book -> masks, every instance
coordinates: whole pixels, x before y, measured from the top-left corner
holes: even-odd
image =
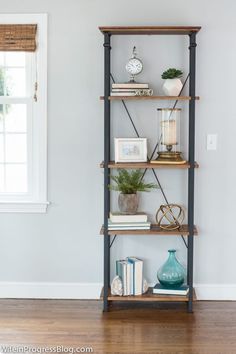
[[[125,94],[127,92],[134,92],[134,93],[138,90],[140,89],[132,89],[134,88],[128,89],[129,88],[121,89],[115,89],[113,88],[111,92],[123,92]]]
[[[133,264],[127,261],[126,262],[126,269],[127,275],[126,279],[127,283],[127,295],[132,295],[132,291],[133,291],[131,284],[131,280],[133,277]],[[133,284],[133,281],[132,282]]]
[[[123,228],[130,227],[150,227],[151,223],[150,222],[138,223],[116,223],[108,222],[108,226],[115,227],[119,227]]]
[[[142,294],[143,286],[143,262],[142,260],[135,257],[127,257],[127,259],[128,263],[132,263],[133,265],[133,295],[140,295]]]
[[[154,294],[171,295],[178,295],[182,296],[187,295],[189,291],[189,287],[185,285],[183,285],[180,287],[176,289],[173,288],[173,289],[166,288],[160,284],[158,282],[153,288],[153,292]]]
[[[122,265],[121,260],[117,260],[116,263],[116,275],[120,277],[122,281]]]
[[[116,274],[121,278],[123,287],[123,295],[128,295],[127,282],[127,266],[128,262],[125,260],[118,260],[116,263]]]
[[[130,270],[130,295],[134,295],[134,266],[132,262],[129,262],[127,259],[128,263],[128,266]]]
[[[150,228],[151,224],[150,222],[132,222],[114,223],[109,220],[111,219],[108,219],[108,226],[111,227],[115,227],[124,228],[124,229],[128,227],[135,227],[139,228],[142,227],[146,227]]]
[[[150,230],[151,226],[150,225],[148,226],[126,226],[124,227],[116,225],[118,226],[110,226],[109,224],[108,229],[108,230],[113,231],[111,230],[117,231],[128,230],[126,231],[131,230]]]
[[[110,94],[110,96],[136,96],[136,91],[130,92],[113,92],[113,90]]]
[[[133,215],[127,215],[117,212],[110,212],[110,221],[114,223],[122,223],[139,222],[147,222],[147,214],[143,213],[144,212],[139,212]]]
[[[112,89],[128,89],[126,88],[131,89],[148,89],[149,87],[150,86],[146,83],[139,83],[133,82],[129,82],[127,83],[113,83],[112,85]]]

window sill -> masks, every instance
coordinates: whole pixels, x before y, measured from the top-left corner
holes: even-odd
[[[33,202],[23,201],[19,202],[17,201],[13,202],[11,201],[1,202],[0,200],[0,213],[45,213],[47,212],[47,208],[50,203],[46,201],[44,202]]]

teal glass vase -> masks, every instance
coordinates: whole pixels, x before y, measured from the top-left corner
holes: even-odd
[[[186,275],[186,271],[184,267],[179,263],[175,256],[176,250],[172,249],[170,249],[169,251],[168,249],[169,255],[169,256],[167,260],[162,267],[158,270],[157,275],[158,281],[159,279],[160,284],[167,288],[179,288],[184,282],[185,277]]]

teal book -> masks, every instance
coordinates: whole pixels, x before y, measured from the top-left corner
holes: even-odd
[[[153,294],[168,295],[180,295],[185,296],[187,295],[189,291],[189,287],[187,285],[183,285],[178,288],[167,288],[158,283],[153,287]]]

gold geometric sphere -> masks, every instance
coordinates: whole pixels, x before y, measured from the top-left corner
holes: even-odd
[[[180,228],[185,218],[185,214],[183,209],[180,205],[176,204],[168,204],[164,205],[161,205],[156,214],[156,220],[159,227],[165,230],[175,230]]]

